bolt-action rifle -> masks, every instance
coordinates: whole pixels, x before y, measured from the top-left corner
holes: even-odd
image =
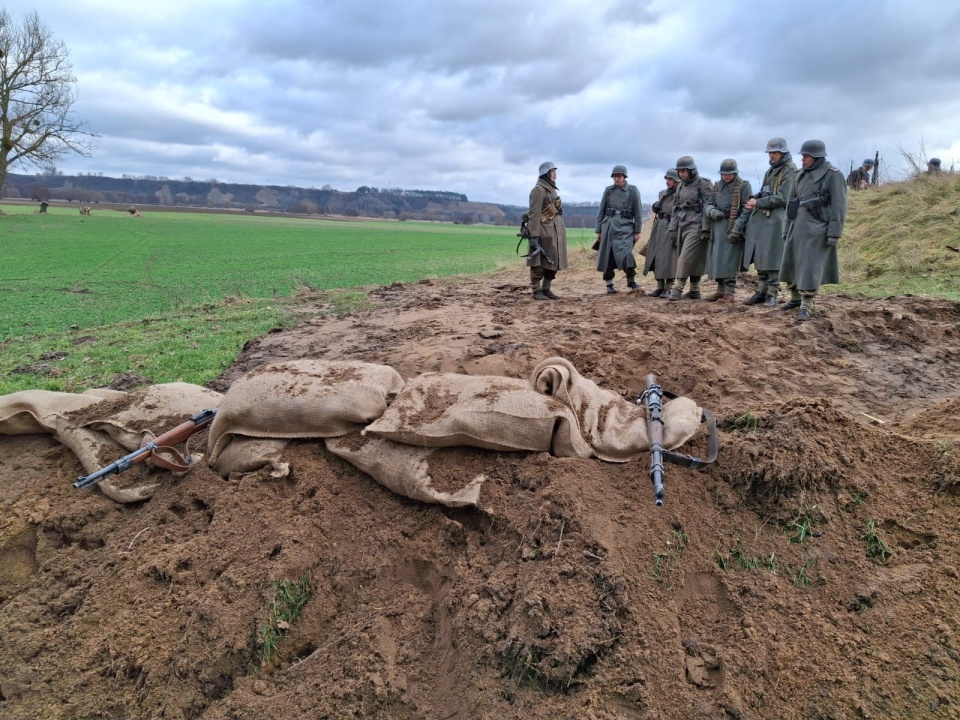
[[[198,413],[179,425],[154,439],[135,451],[85,477],[79,477],[72,487],[79,489],[94,485],[109,475],[122,473],[134,465],[150,459],[157,465],[175,472],[184,472],[190,468],[192,460],[189,456],[185,458],[173,448],[178,445],[185,442],[212,421],[217,413],[217,409],[207,409]],[[164,456],[171,455],[173,459]]]
[[[665,450],[663,446],[663,396],[676,397],[671,393],[665,393],[660,387],[654,374],[648,374],[646,381],[646,389],[636,400],[636,404],[646,406],[648,410],[648,435],[650,443],[650,475],[654,488],[656,506],[662,506],[664,501],[664,461],[690,468],[702,470],[717,459],[718,451],[716,420],[711,411],[702,407],[702,419],[706,422],[708,431],[708,457],[705,461],[691,456],[678,454]]]

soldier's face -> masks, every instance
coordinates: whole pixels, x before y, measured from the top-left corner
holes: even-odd
[[[613,176],[614,184],[618,187],[622,187],[625,181],[625,176],[621,174],[614,174]]]
[[[681,179],[685,181],[685,180],[689,179],[690,175],[690,171],[687,169],[679,169],[678,174]]]
[[[551,182],[555,182],[556,181],[557,173],[557,168],[556,170],[555,168],[550,170],[549,175]]]
[[[676,180],[672,178],[666,178],[666,184],[668,189],[670,189],[674,188],[677,184]]]
[[[774,151],[776,152],[768,152],[769,160],[770,164],[773,165],[779,162],[783,158],[783,153]]]
[[[721,178],[724,183],[729,183],[733,181],[735,175],[731,173],[721,173]]]
[[[805,169],[809,169],[812,167],[816,160],[813,156],[805,154],[801,156],[802,167]]]

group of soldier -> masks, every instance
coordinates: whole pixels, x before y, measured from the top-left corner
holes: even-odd
[[[702,299],[701,282],[705,275],[716,281],[716,291],[705,300],[733,304],[738,274],[754,265],[758,278],[756,290],[744,304],[778,306],[781,282],[785,283],[791,296],[780,310],[798,310],[797,320],[809,320],[820,286],[839,282],[838,242],[842,234],[847,208],[847,186],[840,171],[826,160],[826,145],[820,140],[808,140],[800,147],[801,168],[795,166],[785,139],[777,137],[766,143],[769,165],[759,192],[754,193],[750,183],[740,177],[735,159],[724,159],[719,166],[720,181],[714,184],[699,174],[693,158],[685,155],[664,175],[666,186],[651,207],[655,217],[650,239],[640,253],[644,258],[643,274],[653,273],[657,286],[646,295],[673,301]],[[596,269],[603,274],[607,293],[616,293],[615,276],[617,269],[625,273],[628,289],[640,291],[634,249],[641,235],[642,208],[639,190],[629,183],[626,166],[616,165],[610,174],[614,182],[603,191],[595,228]],[[557,300],[551,286],[558,271],[567,268],[566,232],[556,183],[557,167],[549,161],[540,165],[538,182],[531,192],[527,224],[531,246],[527,258],[534,300]]]

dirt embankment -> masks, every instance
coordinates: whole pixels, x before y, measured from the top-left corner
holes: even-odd
[[[392,286],[371,292],[382,308],[341,317],[323,317],[249,342],[235,366],[212,384],[217,390],[264,361],[304,357],[358,359],[392,365],[406,378],[434,370],[523,377],[543,358],[560,354],[601,386],[634,395],[653,371],[665,387],[713,409],[721,420],[721,461],[705,473],[668,466],[666,506],[655,509],[645,462],[617,464],[460,448],[442,451],[452,471],[488,475],[477,510],[445,510],[396,497],[315,443],[301,442],[288,452],[293,474],[282,482],[255,475],[224,480],[205,467],[166,483],[152,501],[122,508],[98,494],[69,488],[80,467],[68,452],[40,435],[0,439],[0,716],[12,718],[380,718],[439,720],[478,718],[960,718],[960,579],[958,575],[960,306],[910,297],[877,302],[825,296],[811,321],[799,325],[776,310],[664,301],[628,293],[606,296],[598,274],[583,268],[559,276],[556,302],[532,302],[522,270],[482,278]],[[273,580],[309,577],[312,597],[264,667],[257,634],[269,616]],[[686,450],[703,453],[700,436]]]

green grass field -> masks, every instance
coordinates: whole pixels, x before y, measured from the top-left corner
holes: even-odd
[[[34,206],[7,206],[0,220],[0,394],[30,388],[74,391],[110,381],[118,372],[135,372],[161,383],[180,379],[201,384],[227,367],[246,340],[300,318],[289,299],[300,290],[329,291],[332,310],[352,309],[364,301],[364,294],[339,290],[463,274],[485,273],[515,259],[515,228],[408,222],[358,222],[199,213],[145,212],[143,217],[94,208],[93,216],[81,217],[75,208],[50,208],[47,214],[36,214]]]

